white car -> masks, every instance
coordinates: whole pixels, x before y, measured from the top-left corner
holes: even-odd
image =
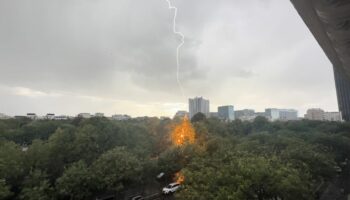
[[[181,185],[178,183],[170,183],[169,185],[163,188],[163,191],[162,189],[163,194],[166,194],[173,193],[180,189]]]

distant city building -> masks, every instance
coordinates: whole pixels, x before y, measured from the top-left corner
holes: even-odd
[[[235,119],[234,106],[230,105],[228,106],[222,106],[218,107],[218,117],[221,119],[229,121],[233,121]]]
[[[272,108],[267,108],[269,109],[265,109],[265,114],[267,118],[268,116],[268,119],[272,121],[279,120],[280,115],[279,110],[280,109]]]
[[[249,109],[243,109],[245,110],[240,110],[234,111],[235,119],[239,119],[244,121],[248,120],[247,121],[253,120],[255,117],[255,110]]]
[[[141,116],[133,118],[138,121],[145,121],[151,119],[149,118],[153,118],[155,117],[144,116]]]
[[[219,116],[218,112],[210,112],[209,115],[210,118],[219,118]]]
[[[70,117],[65,115],[58,115],[60,116],[56,116],[55,115],[54,120],[66,120],[70,119]]]
[[[327,121],[342,121],[342,117],[341,112],[325,112],[324,115],[324,120]]]
[[[27,115],[27,118],[33,119],[31,120],[34,120],[38,119],[38,116],[34,113],[27,113],[26,117]]]
[[[78,114],[78,117],[83,118],[85,119],[90,118],[92,117],[90,113],[82,113]]]
[[[0,113],[0,119],[7,119],[12,118],[2,113]]]
[[[293,109],[281,109],[280,112],[280,118],[279,120],[283,121],[298,120],[298,111]]]
[[[342,116],[340,112],[326,112],[323,110],[319,108],[310,108],[312,109],[308,109],[305,115],[304,114],[305,119],[311,120],[326,121],[342,121]]]
[[[132,118],[128,115],[127,115],[115,114],[117,115],[112,115],[112,120],[119,120],[117,121],[128,120]]]
[[[201,113],[202,113],[208,117],[209,117],[209,100],[207,100],[202,97],[196,97],[192,99],[189,99],[189,117],[191,118],[196,114],[200,112]]]
[[[55,119],[55,114],[51,113],[50,113],[46,114],[46,116],[44,118],[44,119],[53,120]]]
[[[184,118],[185,116],[189,116],[189,113],[186,111],[177,111],[174,117],[175,118]]]
[[[324,112],[325,114],[324,110],[323,110],[319,108],[311,108],[310,110],[309,108],[304,116],[305,119],[312,120],[316,120],[323,121],[324,119]]]
[[[259,117],[264,117],[269,118],[267,117],[265,112],[256,112],[255,115],[256,117],[261,116]]]
[[[104,117],[104,113],[95,113],[95,115],[93,116],[98,117]]]
[[[269,109],[265,109],[265,114],[268,119],[272,121],[280,120],[281,121],[298,120],[298,111],[293,109],[285,109],[267,108]]]
[[[27,117],[28,116],[16,115],[13,117],[16,119],[26,119]]]

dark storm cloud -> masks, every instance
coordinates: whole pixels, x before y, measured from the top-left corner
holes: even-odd
[[[0,62],[3,72],[0,76],[3,83],[10,84],[24,84],[42,87],[42,82],[50,86],[76,88],[94,85],[98,82],[102,85],[113,84],[113,78],[120,71],[125,71],[130,74],[134,84],[151,89],[160,85],[173,87],[175,68],[175,48],[179,40],[171,31],[172,13],[167,8],[166,2],[158,0],[148,1],[135,0],[131,1],[122,0],[118,1],[60,1],[56,0],[48,1],[29,0],[25,2],[18,0],[5,1],[0,4],[1,32]],[[184,74],[196,74],[196,62],[192,51],[186,50],[192,48],[189,42],[182,53],[182,61]]]
[[[167,107],[169,101],[178,106],[177,102],[184,102],[176,82],[176,68],[175,51],[180,39],[172,31],[173,12],[168,9],[166,0],[0,0],[0,97],[4,97],[2,110],[16,112],[16,97],[21,99],[17,103],[29,102],[26,107],[37,107],[36,100],[45,101],[46,107],[61,105],[60,109],[69,112],[80,110],[72,107],[64,108],[70,96],[75,103],[84,102],[80,104],[82,110],[91,108],[86,100],[93,101],[95,108],[107,112],[122,110],[128,108],[128,112],[161,113],[153,110],[162,103]],[[301,103],[285,98],[275,102],[274,95],[281,96],[286,94],[278,91],[298,88],[298,92],[303,91],[305,102],[319,99],[326,95],[334,108],[335,103],[334,85],[325,84],[333,82],[330,68],[328,61],[318,62],[324,55],[289,1],[271,0],[190,0],[172,0],[179,9],[177,24],[180,31],[184,33],[186,42],[181,51],[180,77],[187,96],[203,95],[220,104],[248,104],[252,93],[256,93],[256,99],[266,99],[255,104],[259,109],[268,102],[294,107],[302,107]],[[310,93],[316,88],[315,84],[318,79],[323,79],[323,91]],[[318,66],[317,76],[312,69],[305,66]],[[133,105],[139,105],[141,111],[131,110]],[[300,73],[305,69],[305,74]],[[28,101],[24,98],[32,98]],[[146,110],[144,104],[148,106]]]

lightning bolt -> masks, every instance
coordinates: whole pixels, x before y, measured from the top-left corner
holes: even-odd
[[[178,10],[177,7],[173,6],[170,1],[171,0],[166,0],[168,4],[168,6],[170,10],[174,10],[173,25],[173,33],[181,37],[181,41],[179,45],[177,46],[176,53],[176,62],[177,68],[176,73],[177,83],[179,87],[184,98],[185,98],[185,96],[184,92],[180,79],[179,75],[180,73],[180,57],[179,59],[180,51],[181,47],[185,44],[185,37],[183,33],[178,31],[177,32],[176,25],[177,14]]]

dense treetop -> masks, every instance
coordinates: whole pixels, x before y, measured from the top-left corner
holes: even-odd
[[[160,120],[156,118],[135,119],[124,121],[112,121],[106,118],[77,119],[64,121],[60,121],[17,119],[0,120],[0,199],[91,199],[106,192],[122,193],[127,190],[154,182],[157,174],[164,172],[169,179],[179,171],[185,176],[184,188],[176,194],[176,199],[252,199],[263,200],[268,199],[275,200],[316,199],[320,184],[333,180],[340,168],[344,172],[349,167],[343,163],[350,158],[350,123],[309,121],[269,122],[260,116],[251,123],[238,120],[231,122],[224,122],[214,118],[207,119],[197,115],[192,124],[196,132],[195,143],[176,146],[172,144],[170,135],[175,125],[182,121],[178,119],[170,120]]]

